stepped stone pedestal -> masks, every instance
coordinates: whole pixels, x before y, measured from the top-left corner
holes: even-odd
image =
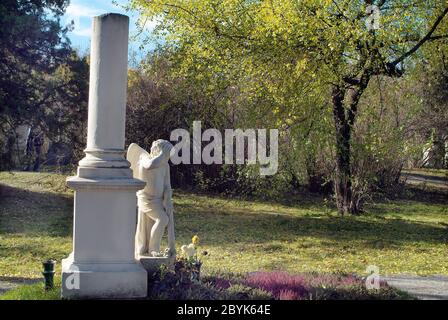
[[[116,14],[107,14],[93,18],[93,33],[91,43],[91,54],[87,145],[85,158],[79,162],[77,176],[66,179],[68,186],[75,190],[74,210],[73,251],[62,263],[62,298],[132,298],[145,297],[147,293],[147,272],[135,258],[135,240],[137,203],[136,192],[145,186],[144,182],[133,178],[129,163],[125,158],[125,122],[128,46],[129,20],[127,16]]]

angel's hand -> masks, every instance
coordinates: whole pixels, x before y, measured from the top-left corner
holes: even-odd
[[[173,209],[174,211],[173,205],[171,201],[168,202],[164,201],[164,205],[163,203],[167,216],[168,214],[168,218],[169,216],[170,218],[173,213]]]
[[[138,164],[144,168],[147,169],[149,169],[152,163],[150,158],[149,160],[149,157],[145,156],[142,155],[139,160]]]

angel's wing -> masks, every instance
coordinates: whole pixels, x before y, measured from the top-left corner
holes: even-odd
[[[142,154],[145,154],[149,156],[149,153],[138,145],[139,144],[133,143],[128,147],[127,156],[127,160],[130,162],[133,173],[134,178],[139,178],[138,162]]]

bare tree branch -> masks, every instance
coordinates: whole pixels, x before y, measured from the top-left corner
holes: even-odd
[[[447,6],[443,12],[442,12],[433,25],[429,31],[415,46],[398,58],[389,64],[389,65],[394,66],[394,67],[407,58],[417,51],[423,44],[429,40],[441,22],[448,13],[448,8]]]

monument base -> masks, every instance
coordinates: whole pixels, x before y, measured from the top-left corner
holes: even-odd
[[[126,264],[103,263],[93,264],[78,264],[73,261],[72,254],[66,259],[62,259],[62,297],[70,299],[79,299],[94,298],[98,299],[143,298],[147,296],[147,272],[138,262]]]
[[[160,268],[161,265],[165,265],[169,267],[174,264],[175,259],[175,255],[171,257],[167,256],[163,257],[155,257],[143,255],[139,255],[137,259],[139,260],[141,264],[148,273],[149,274],[156,271]]]

